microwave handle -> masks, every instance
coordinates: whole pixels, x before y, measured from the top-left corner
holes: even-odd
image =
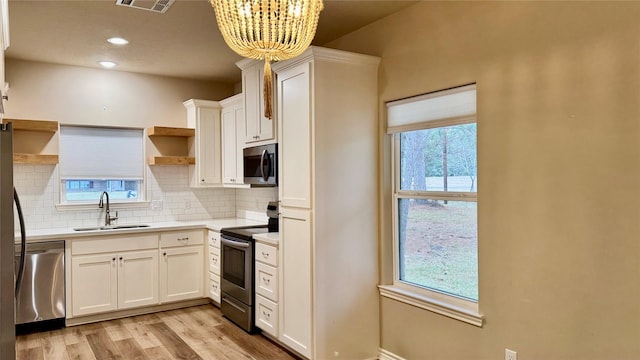
[[[264,162],[267,155],[267,151],[266,149],[262,152],[261,156],[260,165],[260,169],[261,175],[264,181],[267,181],[268,179],[268,174],[265,175],[264,166]]]

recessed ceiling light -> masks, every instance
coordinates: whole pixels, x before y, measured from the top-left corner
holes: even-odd
[[[115,45],[125,45],[129,43],[129,41],[123,38],[117,37],[113,37],[106,40],[108,41],[108,42]]]
[[[98,63],[105,68],[109,68],[107,69],[114,68],[117,64],[117,63],[110,61],[99,61]]]

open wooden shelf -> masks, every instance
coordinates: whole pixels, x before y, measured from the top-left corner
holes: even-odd
[[[156,156],[148,158],[148,165],[195,165],[195,157],[181,156]]]
[[[58,164],[59,160],[59,155],[43,154],[32,154],[18,153],[14,153],[13,158],[13,163],[26,164]]]
[[[195,129],[187,128],[167,127],[156,126],[147,128],[147,134],[149,137],[156,136],[164,136],[185,137],[190,137],[195,136]]]
[[[47,132],[54,133],[58,131],[58,121],[35,120],[9,119],[3,119],[2,122],[5,123],[13,123],[13,130],[33,131],[42,132]]]

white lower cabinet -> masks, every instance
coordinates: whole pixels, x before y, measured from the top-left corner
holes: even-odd
[[[278,279],[277,268],[256,261],[255,268],[255,290],[256,294],[272,300],[277,302],[278,296]]]
[[[278,318],[279,314],[278,304],[263,297],[259,295],[256,295],[256,304],[255,325],[261,329],[265,332],[275,337],[279,336],[278,335]]]
[[[188,234],[177,234],[167,235],[166,244],[165,243],[165,234],[161,234],[160,263],[160,302],[168,302],[198,298],[204,296],[204,282],[203,278],[204,270],[203,238],[201,229],[199,231]],[[189,245],[170,247],[162,247],[168,245],[175,245],[175,241],[169,237],[177,238],[178,240],[188,238],[186,241]]]
[[[140,235],[106,236],[79,238],[67,241],[68,258],[71,265],[66,269],[67,287],[67,318],[71,318],[109,312],[156,305],[163,303],[203,298],[205,293],[204,238],[204,230],[172,231]]]
[[[208,252],[208,292],[207,296],[212,300],[218,304],[220,304],[221,299],[220,276],[221,257],[220,256],[220,232],[209,230],[208,233],[208,240],[207,244]]]
[[[213,300],[218,304],[220,303],[221,293],[220,283],[220,279],[219,275],[212,275],[210,272],[209,280],[208,285],[209,283],[209,290],[208,297]]]
[[[311,254],[311,211],[281,208],[280,233],[280,272],[282,281],[280,291],[281,295],[280,305],[283,310],[280,314],[280,339],[283,343],[307,358],[311,358],[312,340],[312,285],[311,280],[312,266],[310,262]]]
[[[159,300],[158,291],[158,254],[156,249],[118,254],[118,309],[123,309],[157,304]]]
[[[159,300],[158,293],[158,272],[157,235],[133,237],[124,237],[108,239],[73,240],[71,246],[71,269],[70,273],[71,301],[71,317],[79,316],[157,304]],[[109,248],[121,251],[113,252],[105,252]]]
[[[99,255],[93,255],[72,257],[72,311],[74,316],[91,314],[101,312],[117,310],[117,290],[118,280],[116,260],[116,254],[103,254]]]
[[[279,306],[278,302],[279,294],[279,277],[277,257],[278,248],[270,243],[261,242],[259,235],[254,237],[256,241],[255,246],[255,325],[266,333],[276,338],[279,336]]]

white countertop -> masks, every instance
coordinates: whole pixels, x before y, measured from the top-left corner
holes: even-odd
[[[270,233],[265,233],[257,234],[253,235],[253,238],[257,241],[266,243],[274,246],[278,246],[280,239],[280,237],[279,232],[268,232]]]
[[[103,236],[151,232],[205,228],[219,232],[222,228],[258,225],[267,225],[263,222],[239,218],[223,218],[221,219],[216,219],[185,222],[181,221],[154,223],[145,223],[150,227],[102,230],[80,231],[76,231],[71,228],[46,229],[30,230],[26,231],[27,242],[50,240],[64,240],[68,239],[92,236]],[[16,241],[20,241],[20,234],[16,233]],[[119,223],[116,225],[129,225],[125,223]]]

